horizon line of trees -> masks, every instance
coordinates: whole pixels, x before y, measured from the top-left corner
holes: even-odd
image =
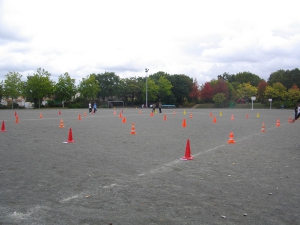
[[[75,86],[75,81],[67,72],[60,75],[57,82],[51,81],[51,74],[47,71],[41,68],[37,68],[37,72],[27,76],[27,81],[21,81],[22,75],[17,72],[9,72],[5,75],[6,79],[0,82],[0,101],[2,97],[16,99],[22,95],[28,102],[34,102],[35,107],[40,106],[41,102],[44,98],[50,98],[57,102],[68,102],[72,101],[79,102],[99,100],[123,100],[126,106],[128,104],[134,105],[145,104],[146,98],[146,81],[147,85],[148,104],[160,101],[164,104],[175,104],[176,106],[200,103],[214,103],[218,105],[231,102],[247,102],[252,96],[256,96],[259,102],[264,103],[270,98],[274,101],[285,101],[292,105],[300,101],[300,70],[296,68],[292,70],[281,70],[271,73],[267,81],[250,72],[242,72],[235,74],[224,73],[216,78],[199,86],[196,77],[195,79],[183,74],[175,74],[171,75],[161,71],[150,75],[147,77],[139,77],[121,78],[113,72],[95,73],[88,75],[79,82],[79,85]],[[75,98],[76,93],[80,93],[80,97]]]

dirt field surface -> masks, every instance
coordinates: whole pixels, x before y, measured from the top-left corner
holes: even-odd
[[[0,224],[10,225],[21,224],[31,225],[50,224],[111,225],[154,224],[170,225],[227,224],[260,224],[265,225],[300,224],[300,121],[290,124],[287,119],[294,116],[294,110],[194,109],[163,109],[163,113],[155,113],[150,117],[151,109],[100,109],[94,114],[90,114],[84,109],[65,109],[61,110],[53,109],[0,110],[0,127],[4,123],[6,132],[0,132]],[[193,160],[181,160],[190,150]],[[235,144],[228,144],[230,132],[234,135]],[[65,128],[59,128],[61,119]],[[265,122],[265,132],[260,132]],[[64,143],[71,139],[75,143]],[[182,126],[185,119],[186,127]]]

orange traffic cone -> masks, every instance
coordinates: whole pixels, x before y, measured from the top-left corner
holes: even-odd
[[[212,113],[210,111],[210,117],[212,117]]]
[[[114,109],[113,115],[116,115],[116,111]]]
[[[17,116],[16,110],[14,113],[14,116]]]
[[[64,124],[62,119],[61,118],[59,128],[64,128]]]
[[[72,134],[72,130],[70,127],[69,132],[68,141],[66,142],[70,143],[73,143],[74,142]]]
[[[288,123],[292,123],[292,118],[290,116],[288,119]]]
[[[234,136],[233,132],[230,132],[228,143],[231,144],[235,144],[236,143],[234,139]]]
[[[190,118],[193,118],[193,116],[191,112],[190,114]]]
[[[87,113],[85,111],[84,114],[85,118],[87,115]]]
[[[3,119],[2,126],[0,132],[6,132],[5,125],[5,123]]]
[[[184,118],[182,123],[182,127],[186,127],[186,119]]]
[[[150,116],[153,117],[154,115],[153,111],[152,113],[151,111]]]
[[[82,115],[78,114],[78,120],[82,120],[81,116]]]
[[[59,109],[58,114],[59,115],[61,115],[61,111]]]
[[[132,123],[132,126],[130,134],[133,135],[135,135],[136,134],[135,129],[134,123]]]
[[[231,118],[232,122],[234,119],[234,115],[232,113]]]
[[[173,111],[173,115],[176,115],[176,113],[177,112]]]
[[[164,115],[164,119],[166,122],[167,118],[166,114],[164,114]]]
[[[266,132],[265,128],[265,124],[266,123],[262,122],[262,127],[261,132]]]
[[[279,127],[280,127],[280,121],[281,120],[277,119],[276,126]]]
[[[139,110],[139,114],[142,114],[142,112],[143,111]]]
[[[125,124],[126,122],[126,117],[123,117],[122,122],[123,123]]]
[[[40,118],[43,118],[43,116],[41,112],[40,114]]]
[[[246,119],[250,118],[249,117],[248,112],[246,115]]]
[[[187,139],[186,146],[185,156],[184,156],[181,158],[179,159],[184,160],[193,160],[193,157],[191,155],[190,145],[190,141],[191,140]]]
[[[15,119],[16,117],[15,123],[17,124],[21,123],[19,121],[19,118],[17,114],[16,116]]]
[[[120,111],[119,116],[119,118],[122,118],[122,113]]]
[[[214,125],[217,121],[216,118],[216,116],[214,116],[213,121]]]

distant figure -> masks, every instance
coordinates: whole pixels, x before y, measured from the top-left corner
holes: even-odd
[[[142,108],[144,108],[144,104],[142,104]]]
[[[95,102],[93,106],[94,110],[94,113],[96,113],[97,109],[96,103]]]
[[[152,107],[152,111],[154,114],[156,106],[153,102]]]
[[[89,113],[93,112],[92,111],[92,106],[90,101],[89,103]]]
[[[162,113],[162,109],[161,111],[162,105],[160,101],[159,104],[159,113]]]
[[[295,118],[297,116],[298,112],[298,103],[295,107]]]
[[[297,114],[293,120],[292,121],[293,124],[300,116],[300,104],[298,104],[297,113]]]

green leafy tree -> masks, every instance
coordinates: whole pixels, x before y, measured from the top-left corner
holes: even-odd
[[[268,84],[271,85],[276,84],[274,83],[279,82],[281,83],[288,89],[292,87],[295,83],[299,88],[300,84],[300,70],[297,68],[296,68],[292,70],[282,70],[282,69],[275,72],[271,73],[268,80]]]
[[[226,98],[225,94],[223,93],[218,93],[213,96],[213,100],[217,106],[220,106],[225,102]]]
[[[235,81],[233,82],[237,82],[241,84],[244,83],[248,83],[249,81],[251,85],[257,87],[259,82],[262,80],[259,76],[249,72],[242,72],[240,73],[235,74],[237,75],[233,75],[233,79],[231,79]]]
[[[237,89],[237,94],[238,98],[245,99],[245,100],[249,100],[251,96],[255,96],[257,95],[257,91],[258,91],[257,87],[251,85],[249,81],[248,83],[244,83],[239,85]]]
[[[100,98],[101,97],[103,102],[105,99],[106,98],[116,96],[118,93],[118,89],[119,85],[120,77],[118,76],[113,72],[104,72],[106,73],[98,74],[96,76],[96,80],[98,81],[99,87],[99,93],[96,95]]]
[[[157,97],[159,92],[159,87],[152,79],[148,77],[147,80],[147,88],[148,86],[147,95],[147,100],[151,102],[151,101],[153,102],[157,101]],[[146,86],[144,86],[142,94],[142,98],[144,102],[146,99]]]
[[[66,101],[70,101],[75,95],[77,90],[76,87],[74,78],[73,80],[67,72],[62,75],[60,75],[58,81],[55,85],[54,92],[56,96],[56,97],[64,102]],[[63,106],[64,108],[64,103]]]
[[[12,98],[12,109],[13,107],[13,100],[18,98],[22,94],[23,88],[23,82],[21,81],[22,75],[17,72],[10,72],[4,76],[6,77],[6,78],[4,82],[4,95],[8,98]]]
[[[84,99],[93,100],[97,98],[97,95],[100,90],[99,83],[96,79],[96,75],[95,74],[91,74],[86,77],[87,78],[82,78],[82,80],[79,85],[78,88],[78,90],[81,95]]]
[[[136,77],[130,77],[132,78],[128,78],[124,79],[124,81],[126,85],[126,91],[127,95],[131,100],[131,104],[133,107],[134,99],[138,96],[139,96],[142,90],[142,87],[139,83]]]
[[[27,80],[24,84],[24,92],[27,98],[34,101],[34,106],[36,109],[38,103],[40,109],[40,104],[42,99],[45,97],[49,97],[53,94],[54,88],[54,83],[50,78],[51,74],[47,71],[43,69],[39,68],[38,68],[36,73],[35,73],[31,76],[27,76]]]
[[[3,81],[1,81],[0,84],[0,103],[1,105],[1,101],[2,99],[4,94],[3,87]]]
[[[187,99],[188,99],[190,92],[192,91],[193,79],[183,74],[177,74],[169,76],[166,77],[171,83],[173,87],[172,88],[172,93],[175,99],[176,99],[176,103],[180,105],[181,104]]]
[[[165,78],[165,76],[161,76],[161,78],[160,76],[157,82],[158,88],[158,99],[161,101],[165,101],[165,99],[167,99],[172,93],[171,89],[172,89],[173,86],[172,85],[170,81]]]

